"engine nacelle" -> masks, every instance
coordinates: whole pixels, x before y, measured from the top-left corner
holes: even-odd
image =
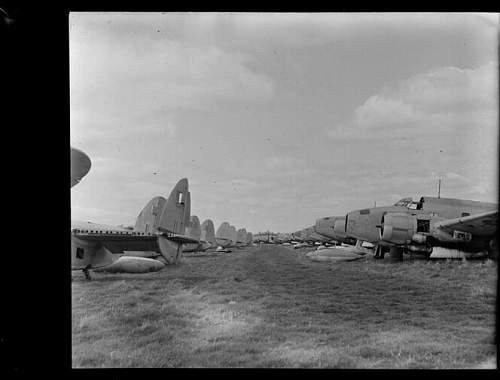
[[[343,217],[335,219],[333,230],[334,234],[338,237],[343,238],[345,237],[345,217]]]
[[[397,244],[409,244],[416,233],[417,229],[417,221],[415,217],[404,213],[396,213],[388,212],[382,218],[382,223],[380,231],[380,239],[386,242]]]

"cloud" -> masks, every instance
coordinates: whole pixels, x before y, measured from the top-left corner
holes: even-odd
[[[105,19],[97,17],[92,23],[78,22],[79,17],[73,17],[70,33],[70,97],[72,140],[79,141],[114,136],[163,133],[172,138],[177,130],[176,117],[183,111],[207,111],[218,108],[264,104],[274,98],[275,91],[273,79],[250,68],[253,58],[249,55],[208,44],[202,45],[187,41],[173,40],[166,37],[160,38],[150,30],[136,27],[125,33],[117,33],[115,23],[106,24]]]
[[[498,102],[497,86],[498,80],[498,63],[491,62],[473,69],[462,69],[455,67],[441,67],[429,72],[417,75],[407,79],[394,88],[385,87],[378,93],[371,96],[362,104],[355,109],[352,119],[333,128],[327,128],[325,132],[329,137],[339,139],[346,138],[365,139],[382,138],[404,136],[409,137],[440,133],[448,133],[456,131],[462,128],[471,128],[478,126],[491,128],[496,125],[498,114],[497,106]]]

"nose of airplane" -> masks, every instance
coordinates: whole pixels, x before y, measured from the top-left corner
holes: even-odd
[[[314,231],[321,234],[324,232],[324,223],[326,218],[319,218],[321,219],[317,219],[314,226]]]

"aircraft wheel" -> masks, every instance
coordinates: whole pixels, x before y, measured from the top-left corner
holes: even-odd
[[[377,244],[375,247],[375,251],[374,258],[377,259],[383,259],[385,254],[384,246]]]
[[[91,277],[89,271],[90,265],[89,265],[83,269],[83,272],[87,281],[90,281],[91,279]]]

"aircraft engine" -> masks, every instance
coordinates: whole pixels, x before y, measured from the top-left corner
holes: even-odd
[[[334,223],[333,230],[335,236],[338,237],[345,237],[345,218],[343,217],[341,218],[337,218]]]
[[[395,244],[407,244],[411,242],[414,235],[420,235],[415,233],[417,229],[417,221],[415,217],[404,213],[385,213],[382,218],[380,232],[380,238],[384,241]]]

